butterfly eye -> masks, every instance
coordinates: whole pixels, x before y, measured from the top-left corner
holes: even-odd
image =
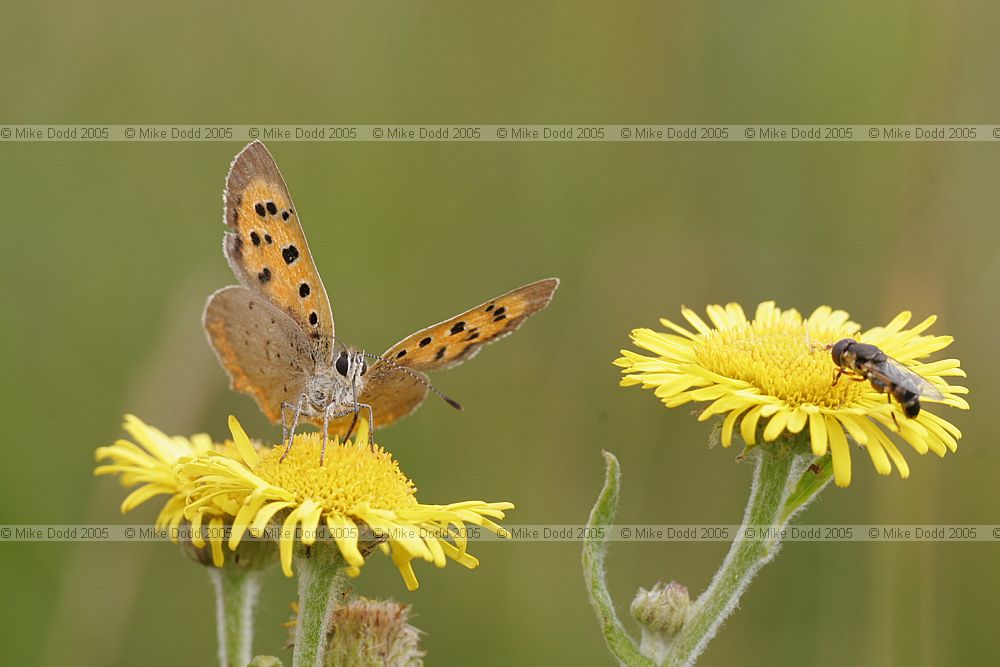
[[[335,366],[338,373],[346,377],[349,369],[349,361],[348,356],[346,352],[342,352],[336,361]]]

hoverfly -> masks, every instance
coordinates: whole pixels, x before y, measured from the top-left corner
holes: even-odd
[[[857,381],[867,379],[876,390],[895,398],[908,418],[914,418],[920,413],[920,397],[936,400],[944,399],[942,393],[927,380],[890,357],[874,345],[862,343],[846,337],[826,347],[831,350],[832,361],[837,365],[833,385],[837,383],[842,375],[854,376]]]

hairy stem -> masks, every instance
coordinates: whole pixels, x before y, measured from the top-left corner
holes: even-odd
[[[326,649],[328,625],[333,608],[343,587],[344,576],[341,570],[345,563],[335,546],[328,548],[333,544],[316,544],[309,548],[298,548],[295,557],[295,568],[298,573],[299,610],[297,619],[293,658],[293,667],[323,667]]]
[[[221,568],[209,567],[208,571],[216,593],[216,610],[219,651],[219,663],[221,667],[244,667],[250,662],[252,655],[253,613],[261,585],[261,573],[257,571],[249,571],[233,568]]]
[[[754,448],[749,454],[755,465],[752,487],[742,524],[724,561],[714,576],[708,588],[692,605],[692,615],[671,642],[663,665],[692,665],[735,608],[752,579],[762,567],[773,559],[780,547],[780,532],[794,515],[808,504],[829,480],[828,476],[819,484],[812,484],[804,491],[801,482],[805,475],[814,475],[808,470],[813,458],[810,454],[791,453],[808,451],[808,444],[795,443],[790,446],[761,445]]]

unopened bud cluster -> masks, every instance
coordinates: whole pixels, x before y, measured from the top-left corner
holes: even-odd
[[[407,623],[411,606],[392,601],[380,601],[358,598],[337,606],[332,613],[328,634],[328,647],[324,663],[330,667],[345,665],[361,667],[422,667],[424,653],[419,646],[420,631]]]
[[[674,636],[691,616],[690,600],[687,588],[683,585],[676,582],[664,583],[660,581],[655,584],[651,590],[640,589],[631,605],[632,615],[644,628],[670,636]]]

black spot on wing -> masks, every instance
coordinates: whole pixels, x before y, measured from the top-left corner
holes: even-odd
[[[420,347],[424,347],[429,344],[432,340],[432,338],[430,337],[426,337],[420,341],[419,344]]]
[[[250,233],[250,238],[254,246],[259,246],[261,242],[261,239],[259,235],[255,230]]]
[[[404,349],[397,353],[396,358],[398,359],[403,357],[407,354],[407,350]]]
[[[265,207],[259,202],[255,204],[254,209],[258,216],[265,217],[266,213]]]
[[[277,213],[277,207],[273,201],[266,202],[266,209],[269,214],[274,215]]]
[[[282,217],[283,221],[287,221],[288,220],[290,216],[288,211],[283,211],[282,213]]]
[[[450,335],[455,335],[465,330],[466,323],[464,321],[460,321],[453,325],[453,326],[450,330]]]
[[[299,286],[299,291],[300,297],[305,298],[309,296],[311,289],[308,283],[304,282]]]
[[[261,283],[264,284],[270,281],[271,277],[271,272],[268,267],[264,267],[262,271],[258,274],[258,278]]]
[[[273,240],[271,236],[269,234],[265,234],[264,239],[267,244],[272,244]]]
[[[435,360],[438,361],[442,359],[445,356],[447,348],[446,346],[442,346],[437,352],[435,356]]]
[[[316,326],[318,323],[318,317],[317,313],[314,311],[310,313],[309,317],[309,321],[311,325]]]
[[[282,256],[286,264],[290,265],[296,261],[299,256],[299,252],[295,245],[290,245],[287,247],[282,249]]]

